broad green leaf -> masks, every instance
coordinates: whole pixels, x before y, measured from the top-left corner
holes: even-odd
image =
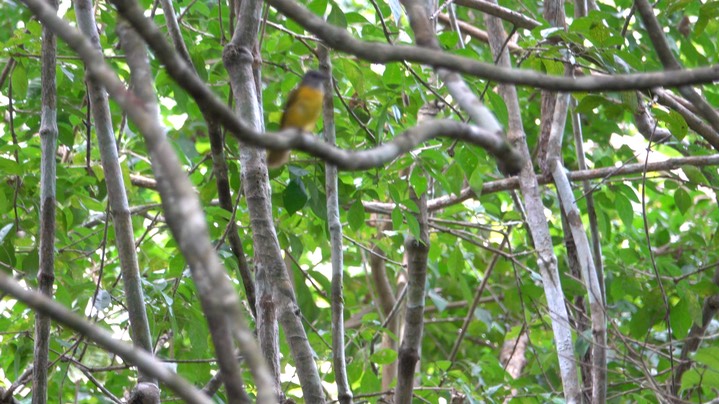
[[[203,56],[199,53],[193,52],[191,55],[191,59],[195,69],[199,77],[204,81],[208,81],[208,75],[207,70]]]
[[[709,186],[711,184],[700,169],[694,166],[682,166],[682,170],[689,180],[697,184],[705,185]]]
[[[684,117],[675,111],[672,110],[667,113],[663,113],[659,114],[655,113],[659,118],[660,115],[663,122],[667,128],[677,139],[682,140],[687,135],[688,129],[688,125],[685,120]]]
[[[464,184],[465,178],[464,174],[459,165],[455,163],[450,166],[445,175],[445,179],[446,178],[450,186],[450,191],[455,195],[460,195],[462,189]]]
[[[576,108],[576,111],[582,113],[587,114],[591,114],[595,108],[597,108],[605,103],[604,97],[597,95],[590,95],[583,97]]]
[[[283,199],[284,205],[290,215],[303,208],[308,200],[308,196],[302,181],[298,179],[292,179],[283,192]]]
[[[464,172],[466,177],[470,177],[476,169],[478,164],[478,159],[476,155],[471,146],[467,145],[463,145],[459,144],[458,147],[458,152],[455,157],[455,161],[457,162]]]
[[[351,229],[355,231],[359,231],[364,226],[365,220],[365,210],[361,200],[357,199],[351,206],[348,212],[348,221]]]
[[[480,196],[484,182],[485,172],[478,166],[474,171],[469,178],[469,182],[470,188],[474,191],[477,196]]]
[[[13,98],[22,100],[27,96],[28,86],[28,80],[27,73],[25,69],[22,64],[18,63],[13,70],[12,75],[11,83],[13,88]]]
[[[347,28],[347,20],[344,13],[341,9],[338,4],[332,1],[332,7],[330,12],[327,18],[327,22],[341,28]]]
[[[384,348],[373,353],[370,358],[372,362],[381,365],[387,365],[392,363],[396,361],[398,355],[396,350]]]
[[[691,208],[692,204],[692,199],[687,191],[682,188],[678,188],[674,193],[674,200],[677,207],[682,214],[686,214],[689,209]]]
[[[324,16],[325,13],[327,8],[328,2],[328,0],[314,0],[310,2],[309,1],[308,7],[313,13],[322,16]]]
[[[620,194],[615,194],[615,200],[616,212],[619,216],[623,222],[625,226],[629,228],[633,227],[634,212],[633,207],[631,203],[627,198]]]
[[[693,359],[698,363],[709,367],[712,369],[719,369],[719,347],[710,346],[700,348],[694,355]]]
[[[402,212],[400,208],[399,207],[395,207],[391,213],[391,217],[393,225],[394,230],[398,230],[402,228],[403,227],[403,223],[404,221]]]
[[[415,239],[420,240],[421,240],[421,236],[420,227],[419,223],[416,217],[412,214],[409,214],[409,213],[404,215],[408,225],[410,232]]]
[[[411,183],[415,193],[418,195],[424,194],[428,188],[428,181],[426,177],[423,172],[419,169],[414,169],[410,176],[410,183]]]
[[[686,299],[681,299],[676,305],[671,308],[670,315],[670,323],[672,328],[672,332],[676,338],[681,339],[685,338],[688,333],[690,328],[692,325],[692,317],[689,311],[689,305]]]

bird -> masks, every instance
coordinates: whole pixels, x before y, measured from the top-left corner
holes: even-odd
[[[295,128],[307,132],[312,132],[322,111],[324,92],[324,83],[328,75],[316,70],[308,70],[299,85],[290,94],[284,107],[284,110],[280,124],[281,129]],[[269,150],[267,156],[267,164],[269,168],[277,168],[282,166],[289,160],[290,150]]]

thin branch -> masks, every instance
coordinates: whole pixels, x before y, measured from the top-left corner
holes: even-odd
[[[7,62],[5,66],[0,74],[0,88],[1,90],[4,85],[4,84],[8,77],[10,77],[10,74],[13,70],[16,63],[15,59],[11,57]]]
[[[606,297],[601,243],[600,238],[597,217],[593,195],[594,191],[591,187],[589,180],[581,180],[583,189],[584,197],[586,201],[587,211],[591,236],[592,250],[592,255],[602,294],[602,300],[606,306]],[[573,135],[574,139],[577,158],[577,163],[580,170],[586,170],[587,168],[582,129],[581,116],[575,111],[576,105],[576,100],[572,97],[572,109],[571,114]]]
[[[509,85],[499,85],[499,91],[507,106],[509,114],[509,122],[508,137],[513,144],[523,155],[525,163],[518,177],[520,187],[526,210],[526,218],[532,242],[537,252],[537,264],[541,273],[542,283],[546,298],[557,355],[565,400],[569,403],[579,402],[581,389],[578,380],[576,363],[574,359],[572,337],[567,310],[565,304],[565,298],[559,275],[557,258],[553,250],[552,240],[537,183],[526,140],[516,88]],[[487,26],[492,52],[500,66],[509,67],[511,64],[509,54],[503,46],[506,36],[500,20],[485,14],[485,22]],[[520,201],[517,206],[522,206]]]
[[[152,354],[152,345],[150,329],[145,306],[145,301],[134,238],[134,233],[129,205],[121,168],[120,166],[107,93],[97,81],[89,77],[87,84],[89,102],[100,152],[107,187],[109,206],[115,228],[115,236],[127,305],[133,343]],[[78,26],[92,42],[100,56],[102,52],[91,0],[78,0],[73,2]],[[141,373],[138,382],[157,383]]]
[[[671,318],[671,307],[667,293],[662,281],[656,259],[656,255],[652,247],[651,243],[649,219],[647,214],[646,197],[646,172],[642,175],[641,200],[643,227],[645,238],[647,245],[650,260],[662,298],[665,310],[664,315],[664,320],[667,330],[667,338],[670,345],[668,350],[670,369],[673,369],[675,365],[672,342],[673,340]],[[674,377],[671,380],[671,391],[676,391],[676,386]],[[650,153],[646,152],[645,165],[648,163]],[[650,151],[651,142],[647,148]]]
[[[4,271],[0,271],[0,289],[34,310],[43,314],[75,330],[104,349],[119,356],[126,362],[136,366],[149,375],[166,384],[171,390],[188,403],[195,403],[210,404],[214,402],[150,354],[118,340],[109,332],[100,327],[93,324],[43,295],[24,288]]]
[[[575,247],[580,270],[587,292],[590,307],[592,327],[592,402],[601,403],[606,402],[607,369],[606,334],[607,332],[603,294],[594,264],[588,239],[582,223],[579,211],[561,160],[561,145],[569,103],[569,95],[565,93],[558,94],[549,142],[548,164],[557,189],[558,197],[570,228]]]
[[[683,166],[692,166],[699,167],[719,165],[719,153],[714,155],[673,158],[657,162],[628,164],[618,167],[606,167],[568,172],[568,178],[572,181],[599,179],[605,180],[618,176],[642,173],[646,168],[646,172],[659,172],[679,169]],[[470,187],[462,189],[459,195],[446,195],[428,201],[428,210],[433,211],[440,210],[479,196]],[[519,180],[515,177],[485,182],[479,194],[484,195],[504,191],[519,189]],[[393,203],[363,201],[363,205],[367,211],[388,214],[398,205]],[[550,176],[540,175],[535,177],[539,185],[546,185],[551,183]]]
[[[271,367],[273,388],[282,397],[280,378],[280,350],[278,324],[282,326],[297,372],[304,400],[319,404],[325,403],[325,396],[313,351],[302,322],[302,317],[281,251],[273,221],[271,194],[264,151],[244,144],[240,151],[241,174],[253,238],[257,293],[257,323],[261,352]],[[238,116],[250,125],[252,130],[261,130],[264,126],[262,110],[261,86],[257,60],[258,33],[262,11],[262,1],[242,1],[239,5],[237,24],[231,40],[223,51],[223,62],[228,72]],[[137,11],[141,11],[136,4],[132,10],[127,10],[137,21],[146,21]]]
[[[679,62],[672,53],[662,28],[654,14],[652,7],[647,0],[635,0],[634,4],[640,15],[654,47],[661,62],[667,70],[670,70],[672,74],[679,74],[683,69]],[[698,109],[700,115],[709,122],[712,127],[719,132],[719,113],[698,93],[693,88],[686,86],[679,86],[678,91]],[[707,139],[713,146],[719,150],[719,144],[716,139]]]
[[[373,63],[385,63],[402,61],[415,62],[439,68],[443,68],[506,84],[524,85],[549,90],[574,92],[575,91],[607,91],[637,89],[646,89],[659,86],[670,87],[711,82],[719,80],[719,65],[675,72],[662,72],[616,75],[608,77],[585,76],[577,79],[541,74],[534,71],[495,66],[490,64],[436,50],[404,45],[389,45],[373,42],[367,42],[356,39],[345,30],[332,25],[292,0],[269,0],[270,4],[302,26],[308,31],[318,36],[330,47],[356,56]]]
[[[670,92],[661,88],[656,88],[651,90],[657,97],[657,99],[660,104],[672,109],[680,114],[684,119],[688,126],[703,138],[706,139],[719,139],[719,134],[715,129],[708,125],[684,104],[682,101],[687,102],[683,99],[676,96]]]
[[[221,207],[225,210],[232,213],[234,219],[234,211],[228,175],[228,168],[224,152],[224,138],[218,121],[213,118],[204,104],[197,104],[206,123],[210,141],[213,166],[213,173],[215,177]],[[256,317],[255,296],[255,286],[251,270],[245,254],[242,241],[239,235],[239,230],[235,220],[231,219],[227,226],[231,250],[238,263],[238,270],[252,314]],[[173,4],[171,0],[161,0],[163,10],[169,33],[176,51],[195,73],[196,69],[191,61],[190,56],[179,29],[179,25],[175,17]],[[238,190],[238,198],[240,193]]]
[[[56,158],[58,129],[57,116],[56,51],[57,47],[55,34],[51,26],[45,23],[42,26],[41,106],[40,138],[41,144],[40,213],[39,256],[39,265],[37,276],[39,291],[52,298],[55,276],[56,186]],[[49,352],[51,323],[50,318],[42,313],[38,313],[35,318],[35,333],[33,363],[33,387],[32,404],[43,404],[47,403]],[[58,6],[58,0],[48,0],[46,4],[47,9],[56,13]]]
[[[199,292],[199,296],[204,315],[207,319],[219,366],[223,376],[223,382],[229,393],[228,401],[235,403],[250,403],[249,397],[244,389],[241,371],[234,354],[233,334],[249,344],[240,347],[246,356],[259,386],[263,382],[262,365],[256,354],[253,359],[248,351],[256,344],[245,323],[238,296],[229,280],[210,241],[206,223],[197,197],[165,135],[159,120],[159,110],[151,81],[152,77],[146,49],[140,38],[124,20],[118,27],[118,34],[130,68],[132,86],[138,98],[135,108],[141,108],[151,117],[146,128],[140,127],[152,161],[152,167],[156,177],[160,179],[160,191],[164,209],[171,231],[190,267],[192,275]],[[259,395],[267,394],[263,399],[269,401],[272,394],[263,384]],[[132,117],[128,108],[123,109]]]
[[[541,25],[540,22],[508,8],[502,7],[495,3],[484,0],[455,0],[454,3],[460,6],[468,7],[499,18],[512,24],[519,28],[523,28],[531,30]]]
[[[473,38],[488,44],[488,34],[484,31],[478,28],[471,24],[464,21],[458,20],[457,23],[459,27],[462,31]],[[522,52],[525,50],[516,44],[509,42],[508,47],[509,51],[513,53]],[[438,14],[438,20],[442,23],[447,25],[451,25],[450,17],[446,14]]]
[[[459,348],[465,336],[471,321],[475,315],[475,311],[481,299],[482,294],[495,267],[499,259],[500,255],[498,254],[494,254],[490,263],[480,283],[475,291],[473,300],[468,309],[467,314],[460,329],[459,335],[455,341],[448,359],[453,365]],[[508,235],[506,235],[499,247],[500,251],[503,249],[508,240]]]
[[[396,137],[390,142],[370,150],[353,152],[336,148],[328,145],[313,135],[302,133],[296,129],[290,129],[274,134],[261,132],[237,118],[234,114],[195,74],[192,68],[188,66],[166,41],[156,25],[144,16],[144,10],[133,1],[127,0],[115,0],[114,3],[120,12],[133,26],[153,50],[156,57],[162,61],[168,72],[181,86],[191,94],[199,105],[206,105],[212,116],[223,124],[240,141],[273,150],[300,149],[331,163],[344,170],[361,170],[379,166],[412,149],[418,144],[438,136],[448,136],[464,140],[481,146],[511,167],[515,166],[520,160],[512,148],[493,133],[452,121],[437,121],[411,129]],[[64,40],[84,57],[86,44],[84,39],[75,34],[71,28],[65,26],[63,30]],[[28,5],[33,4],[38,0],[24,0]],[[102,66],[103,72],[108,67]]]
[[[344,346],[345,332],[344,325],[343,264],[342,225],[340,219],[337,168],[327,162],[325,169],[326,197],[328,230],[330,234],[332,277],[331,281],[332,345],[333,368],[338,392],[338,399],[341,404],[349,404],[353,403],[352,394],[348,380]],[[323,104],[323,132],[326,142],[333,146],[336,142],[333,94],[328,90],[324,95]],[[332,88],[332,67],[328,49],[322,45],[318,50],[321,71],[325,73],[326,79],[324,84],[326,88]]]

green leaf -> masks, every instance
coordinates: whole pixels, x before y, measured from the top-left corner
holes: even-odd
[[[399,64],[389,64],[385,69],[382,76],[382,82],[385,86],[394,87],[403,85],[405,76],[403,70],[401,69]],[[358,71],[358,75],[362,75],[361,71]]]
[[[482,168],[478,166],[474,171],[468,181],[471,189],[473,190],[478,197],[481,195],[482,188],[484,183],[484,178],[486,174]]]
[[[314,13],[320,16],[324,16],[325,13],[327,8],[328,2],[328,0],[314,0],[309,3],[308,8]]]
[[[578,357],[584,357],[591,345],[592,339],[592,332],[591,328],[579,334],[575,341],[575,352]]]
[[[670,323],[672,328],[672,332],[675,337],[679,339],[682,339],[686,337],[692,324],[692,317],[689,311],[689,305],[687,299],[681,299],[675,306],[671,308],[670,315]]]
[[[625,197],[621,194],[615,194],[615,200],[616,212],[620,217],[625,226],[629,228],[633,227],[634,212],[633,207],[630,201]]]
[[[460,243],[453,247],[455,248],[451,248],[451,252],[447,260],[448,268],[452,271],[457,273],[461,273],[465,269],[466,261],[463,254],[462,249]]]
[[[603,97],[598,95],[588,95],[583,97],[577,106],[576,109],[577,112],[585,114],[589,114],[593,113],[593,110],[604,104],[607,100]]]
[[[327,18],[327,22],[333,25],[343,28],[347,28],[347,20],[343,12],[340,7],[337,3],[333,1],[332,4],[332,8]]]
[[[290,215],[303,208],[308,200],[308,196],[303,182],[299,179],[292,179],[283,192],[283,199],[284,205]]]
[[[419,223],[416,217],[412,214],[406,214],[405,217],[411,234],[413,235],[415,239],[420,240],[421,240],[421,236],[420,227]]]
[[[552,75],[556,76],[558,75],[562,75],[564,71],[564,64],[560,62],[553,60],[544,60],[542,61],[548,75]]]
[[[687,211],[691,208],[692,204],[692,199],[688,192],[682,188],[678,188],[674,194],[674,200],[677,207],[682,214],[686,214]]]
[[[703,34],[709,22],[716,19],[719,15],[719,2],[713,1],[709,1],[702,5],[700,9],[699,16],[694,28],[694,34],[699,35]]]
[[[421,169],[415,168],[410,176],[410,182],[414,190],[417,195],[421,195],[425,193],[428,188],[428,181]]]
[[[460,195],[463,187],[465,178],[464,174],[459,165],[455,163],[450,166],[445,175],[446,178],[450,186],[450,191],[455,195]]]
[[[191,54],[191,59],[195,69],[196,69],[198,75],[205,83],[208,79],[208,74],[204,58],[199,52]]]
[[[388,184],[388,188],[389,194],[392,200],[399,201],[403,199],[402,194],[403,194],[401,189],[400,191],[400,186],[401,185],[396,182],[395,182]]]
[[[502,126],[506,128],[508,124],[508,110],[503,98],[499,94],[492,91],[487,91],[486,95],[490,109]]]
[[[326,195],[322,190],[317,187],[317,183],[313,181],[309,181],[307,184],[307,190],[310,196],[309,201],[309,205],[313,213],[320,219],[325,222],[327,221],[327,200]],[[299,181],[299,178],[296,179]]]
[[[387,365],[392,363],[396,361],[398,355],[396,351],[392,349],[387,348],[383,348],[375,352],[371,355],[370,360],[375,363],[381,365]]]
[[[13,72],[11,81],[13,89],[13,98],[21,100],[27,98],[28,84],[28,80],[27,73],[23,65],[18,63],[13,70]]]
[[[708,347],[704,347],[698,350],[694,355],[694,359],[697,363],[705,365],[712,369],[719,369],[719,347],[710,346]]]
[[[700,169],[694,166],[682,166],[681,168],[684,173],[690,181],[694,183],[703,185],[710,186],[711,184]]]
[[[478,158],[470,145],[461,145],[460,143],[459,151],[455,157],[455,161],[459,164],[463,171],[466,177],[470,177],[476,169],[478,164]]]
[[[677,139],[681,140],[685,137],[688,132],[688,125],[682,115],[672,109],[669,113],[664,115],[664,122],[667,128]]]
[[[348,220],[350,228],[355,231],[359,231],[364,225],[365,221],[365,210],[361,200],[357,199],[351,206],[348,212]]]
[[[392,221],[394,230],[398,230],[402,228],[404,220],[403,219],[403,215],[401,210],[398,206],[393,209],[391,216]]]
[[[691,369],[683,374],[681,381],[681,390],[683,391],[698,385],[698,384],[702,382],[703,377],[702,376],[697,369]]]

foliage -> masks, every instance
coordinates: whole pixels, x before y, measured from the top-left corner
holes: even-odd
[[[520,401],[542,402],[560,399],[561,382],[551,328],[530,237],[509,192],[487,194],[433,213],[429,262],[427,311],[418,395],[431,403],[448,398],[452,389],[466,394],[473,402],[500,402],[515,388]],[[609,329],[609,401],[655,401],[648,379],[668,384],[681,344],[694,323],[702,324],[702,302],[718,292],[712,277],[717,256],[719,214],[713,186],[719,176],[715,167],[685,169],[592,181],[604,261]],[[479,147],[437,139],[379,169],[340,173],[339,193],[344,240],[346,318],[356,320],[347,332],[348,377],[355,395],[381,391],[381,367],[396,360],[397,352],[377,348],[383,317],[378,314],[375,292],[368,275],[368,245],[376,242],[386,254],[390,280],[400,275],[404,237],[419,232],[409,194],[410,185],[435,197],[458,194],[468,184],[474,191],[500,176],[491,158]],[[82,62],[59,40],[58,89],[59,146],[66,152],[58,166],[55,299],[128,341],[129,336],[112,221],[96,220],[107,212],[107,194],[99,156],[90,126]],[[0,59],[16,61],[10,82],[0,89],[5,118],[0,124],[0,235],[0,264],[33,288],[37,283],[40,156],[39,135],[41,26],[20,3],[5,1],[0,22]],[[171,364],[179,374],[200,387],[217,371],[205,320],[183,260],[163,220],[157,191],[136,185],[128,188],[132,207],[144,207],[133,218],[149,318],[159,357]],[[328,391],[334,391],[330,346],[330,281],[324,163],[296,152],[289,166],[270,172],[275,221],[281,246],[288,256],[300,308]],[[358,150],[378,145],[417,123],[418,108],[436,98],[427,87],[450,99],[429,68],[411,64],[374,65],[344,54],[332,54],[337,91],[335,106],[338,146]],[[153,61],[156,89],[169,136],[203,203],[212,237],[231,277],[236,275],[237,262],[223,239],[230,214],[213,204],[217,194],[205,124],[196,103]],[[579,46],[573,50],[578,65],[607,73],[641,72],[663,69],[637,19],[630,18],[626,36],[622,32],[632,1],[619,0],[570,23],[562,38]],[[133,386],[136,374],[115,357],[84,341],[74,331],[53,325],[49,398],[63,401],[104,402],[103,394],[82,371],[86,371],[119,398]],[[303,28],[270,9],[262,33],[261,51],[264,118],[268,132],[278,129],[285,95],[298,84],[303,71],[318,66],[312,50],[317,43],[304,37]],[[647,142],[637,134],[626,98],[616,93],[575,93],[590,165],[596,168],[643,161]],[[184,38],[201,78],[224,100],[230,96],[227,75],[221,62],[222,46],[232,34],[228,4],[203,0],[178,3]],[[658,15],[684,67],[718,64],[716,6],[715,2],[670,1]],[[411,43],[410,29],[391,1],[370,9],[365,3],[313,0],[306,7],[363,40],[385,42],[387,33],[395,43]],[[33,312],[7,298],[0,303],[0,378],[9,385],[32,363]],[[652,145],[652,158],[711,154],[710,147],[688,128],[682,117],[645,97],[661,126],[670,129],[678,139],[665,145]],[[696,363],[680,382],[687,398],[697,402],[714,398],[719,387],[716,339],[708,338],[694,357]],[[562,45],[548,40],[548,23],[531,31],[521,30],[520,46],[531,50],[514,56],[522,68],[562,75]],[[116,105],[111,104],[125,179],[153,176],[142,138]],[[542,195],[556,249],[569,306],[585,293],[581,283],[569,275],[559,208],[553,187],[542,187]],[[483,294],[492,299],[476,308],[455,362],[447,360],[471,301],[505,232],[510,232],[511,259],[500,259]],[[96,5],[103,50],[117,73],[127,81],[129,70],[118,52],[114,10],[102,1]],[[503,342],[516,338],[524,328],[531,335],[526,368],[519,379],[511,379],[498,360]],[[518,88],[529,148],[538,143],[539,89]],[[457,33],[440,25],[439,39],[445,50],[491,63],[489,46],[473,39],[460,49]],[[507,109],[492,82],[468,76],[467,81],[506,127]],[[390,215],[379,215],[391,228],[378,238],[376,224],[361,204],[370,200],[398,204]],[[288,346],[282,340],[283,383],[289,397],[302,398]],[[248,211],[241,200],[235,216],[248,260],[253,257]],[[238,144],[228,136],[226,147],[232,190],[240,190]],[[541,21],[541,2],[511,1],[501,3]],[[457,6],[458,19],[483,27],[480,13]],[[577,169],[574,143],[565,139],[564,158],[569,170]],[[575,332],[577,359],[588,350],[590,333]],[[684,15],[695,23],[688,39],[675,28]],[[711,104],[719,106],[719,86],[705,86],[702,91]],[[672,334],[668,333],[662,292],[668,297]],[[74,22],[74,11],[66,1],[64,19]],[[444,107],[440,116],[467,119]],[[154,20],[162,26],[165,18],[158,9]],[[580,210],[586,212],[586,198],[578,198]]]

